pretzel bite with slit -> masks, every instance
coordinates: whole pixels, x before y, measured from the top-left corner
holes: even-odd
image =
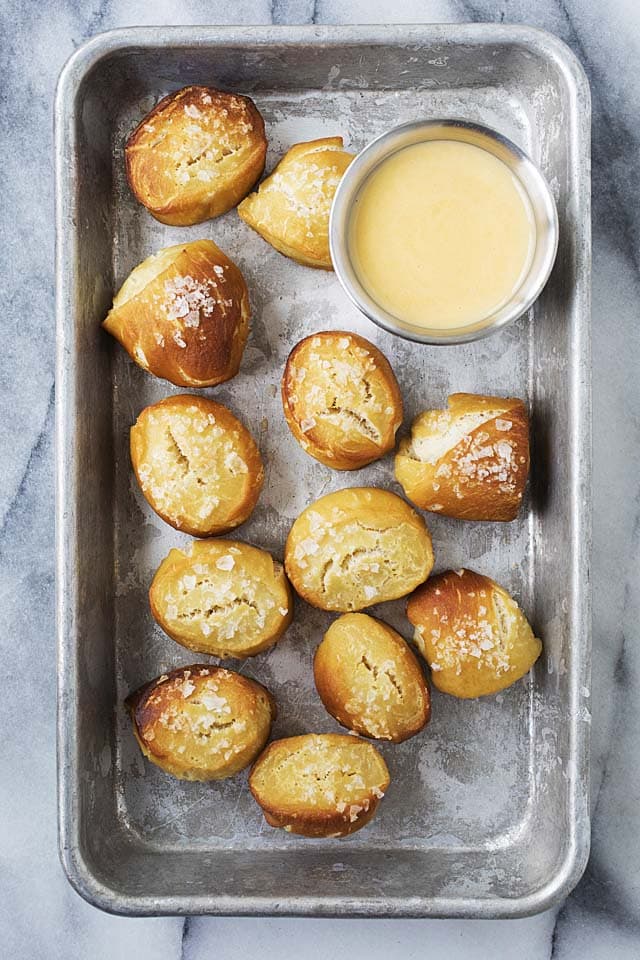
[[[372,744],[351,736],[335,734],[308,734],[279,740],[270,744],[253,766],[249,779],[250,790],[263,811],[267,824],[301,836],[320,838],[347,836],[362,828],[372,819],[390,782],[389,774],[384,759]]]
[[[132,720],[134,733],[144,756],[161,769],[179,779],[195,781],[219,780],[233,776],[252,762],[262,749],[269,736],[272,723],[276,716],[276,706],[272,696],[261,684],[244,676],[222,668],[198,664],[178,668],[153,680],[131,695],[126,702]]]
[[[250,98],[204,86],[187,86],[163,98],[130,135],[125,146],[126,177],[134,195],[159,222],[171,225],[188,226],[219,216],[237,205],[258,180],[264,168],[267,144],[262,116]]]

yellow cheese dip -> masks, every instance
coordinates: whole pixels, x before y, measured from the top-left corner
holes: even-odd
[[[510,300],[525,278],[535,250],[536,232],[530,202],[519,180],[503,162],[482,148],[454,140],[434,140],[407,146],[383,161],[364,182],[354,204],[349,231],[349,250],[358,279],[374,301],[397,318],[422,328],[449,329],[473,324],[488,317]]]

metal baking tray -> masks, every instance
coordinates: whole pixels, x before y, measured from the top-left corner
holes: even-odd
[[[494,25],[402,26],[370,27],[193,27],[128,29],[97,36],[76,53],[62,72],[56,103],[58,338],[57,395],[57,552],[59,671],[59,797],[61,860],[73,886],[97,907],[124,914],[181,914],[510,917],[531,914],[560,901],[580,878],[588,853],[590,379],[589,324],[590,241],[589,92],[583,72],[571,52],[557,39],[534,29]],[[227,404],[252,427],[266,461],[266,484],[258,508],[237,535],[281,555],[287,530],[307,502],[335,488],[367,484],[394,487],[391,456],[355,474],[334,473],[305,455],[286,429],[277,387],[287,353],[302,336],[327,327],[357,330],[377,343],[395,366],[407,404],[405,428],[418,410],[443,403],[453,391],[512,394],[526,398],[532,411],[533,470],[522,519],[510,524],[470,523],[429,515],[438,569],[467,565],[492,575],[516,593],[544,642],[544,653],[529,678],[495,697],[465,703],[434,692],[433,720],[423,734],[403,744],[381,746],[394,779],[375,821],[349,840],[303,840],[269,828],[246,788],[246,774],[217,784],[177,782],[142,760],[123,708],[124,695],[149,678],[194,658],[153,625],[146,596],[153,570],[169,548],[187,540],[152,514],[136,488],[128,455],[128,430],[142,407],[176,390],[139,369],[100,328],[114,292],[136,263],[159,247],[200,237],[213,237],[245,272],[253,304],[252,332],[239,376],[207,394]],[[395,338],[373,326],[352,307],[332,274],[304,268],[279,255],[231,213],[187,230],[160,225],[132,199],[125,182],[122,149],[126,134],[161,95],[188,83],[202,83],[250,94],[264,115],[270,142],[268,169],[294,141],[340,133],[354,150],[396,123],[432,116],[466,118],[492,126],[522,146],[543,168],[557,200],[561,226],[559,256],[549,284],[530,314],[499,334],[468,345],[429,348]],[[239,667],[271,688],[280,706],[274,736],[337,729],[314,692],[310,662],[330,617],[297,601],[294,624],[277,647]],[[373,610],[408,636],[402,601]]]

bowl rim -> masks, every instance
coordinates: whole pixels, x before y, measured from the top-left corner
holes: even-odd
[[[406,122],[391,128],[371,140],[354,158],[340,180],[332,202],[329,224],[329,241],[331,258],[337,278],[352,303],[370,320],[386,331],[411,341],[432,345],[452,345],[479,340],[512,323],[528,311],[538,298],[547,283],[555,262],[559,243],[559,226],[557,208],[550,186],[540,168],[525,151],[503,134],[489,126],[461,118],[431,118]],[[518,178],[535,213],[539,206],[544,215],[543,230],[536,224],[538,238],[542,237],[544,246],[540,255],[535,249],[529,272],[511,299],[491,315],[475,323],[439,333],[437,328],[422,328],[402,321],[377,303],[361,283],[351,262],[348,239],[350,215],[359,191],[376,168],[395,153],[411,145],[438,139],[471,142],[505,162],[505,155],[513,161],[508,166]],[[406,139],[412,135],[438,128],[448,132],[449,136]],[[450,135],[456,132],[474,134],[475,140]],[[529,182],[536,185],[536,196],[532,195]],[[534,273],[533,266],[538,258],[540,262]],[[526,172],[527,182],[520,175]],[[498,151],[491,149],[491,145],[499,147]]]

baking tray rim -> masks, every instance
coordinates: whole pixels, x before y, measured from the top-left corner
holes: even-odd
[[[555,35],[536,27],[487,23],[436,24],[201,26],[124,27],[98,34],[83,44],[65,63],[57,84],[54,112],[55,145],[56,405],[55,437],[56,455],[56,571],[58,832],[60,860],[69,882],[85,900],[106,912],[128,916],[203,915],[261,916],[514,918],[534,915],[561,902],[577,884],[587,864],[590,847],[589,791],[589,732],[579,716],[578,694],[590,684],[591,616],[590,575],[591,539],[591,417],[590,292],[591,256],[590,207],[590,88],[584,69],[571,49]],[[71,470],[75,412],[71,407],[75,372],[74,337],[68,318],[73,306],[73,270],[68,269],[76,239],[73,218],[73,176],[69,159],[74,156],[74,103],[83,80],[102,59],[122,50],[176,46],[214,47],[222,42],[295,45],[313,41],[338,44],[373,44],[382,46],[402,42],[511,43],[534,48],[559,68],[567,84],[576,131],[572,156],[587,189],[580,198],[581,254],[575,281],[575,309],[581,320],[574,328],[576,385],[570,396],[577,429],[570,440],[574,462],[580,465],[571,475],[573,635],[582,637],[570,690],[570,743],[574,746],[569,767],[570,840],[565,857],[553,875],[534,892],[515,898],[346,896],[255,896],[131,895],[107,884],[93,872],[83,855],[75,785],[76,766],[72,733],[77,725],[74,616],[76,607],[74,520],[77,494]]]

